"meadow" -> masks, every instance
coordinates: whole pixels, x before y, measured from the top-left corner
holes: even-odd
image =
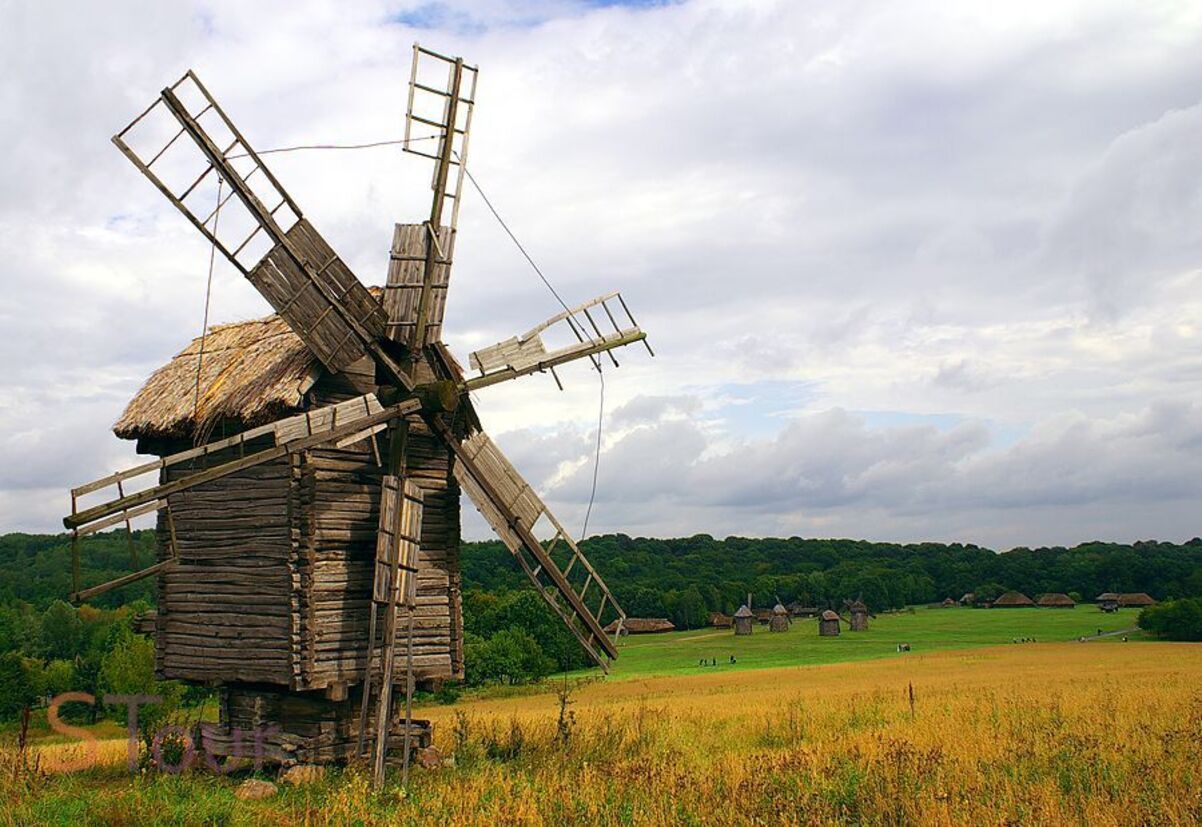
[[[908,655],[818,665],[757,668],[750,654],[734,669],[685,667],[664,652],[629,657],[629,670],[610,679],[558,680],[521,692],[489,693],[418,712],[434,721],[437,745],[455,764],[438,770],[416,770],[408,790],[394,776],[382,792],[372,793],[366,772],[353,767],[261,802],[239,802],[232,794],[239,780],[197,773],[128,775],[122,742],[107,743],[101,766],[72,774],[50,773],[31,778],[1,771],[6,823],[161,824],[565,824],[990,823],[1193,824],[1202,818],[1202,651],[1195,644],[1100,641],[1011,644],[944,648],[918,643]],[[955,619],[985,625],[964,635],[1000,633],[1003,626],[1022,623],[1021,613],[933,610],[895,617],[914,643],[921,628]],[[788,653],[815,641],[800,623],[789,633],[771,635],[758,628],[750,641]],[[1043,613],[1070,638],[1077,622],[1069,613]],[[42,751],[47,763],[72,757],[72,747],[52,744]],[[675,647],[717,644],[682,632]],[[889,640],[890,617],[879,618],[882,645]],[[1102,614],[1075,610],[1097,630]],[[864,647],[847,633],[828,643]],[[1122,615],[1109,625],[1125,628]]]
[[[960,608],[922,608],[882,614],[870,620],[868,631],[852,633],[844,626],[838,637],[819,637],[815,618],[793,620],[787,632],[771,633],[763,626],[756,626],[751,636],[735,637],[730,630],[709,629],[624,637],[619,645],[620,656],[611,669],[612,677],[621,679],[651,675],[691,674],[711,668],[726,671],[837,663],[882,658],[911,657],[917,653],[1000,645],[1027,638],[1040,642],[1075,641],[1080,637],[1135,629],[1139,610],[1125,609],[1115,613],[1102,613],[1092,606],[1081,605],[1073,609],[1022,608],[999,610]],[[897,653],[898,643],[909,643],[911,653]],[[701,661],[717,660],[717,667],[698,667]]]

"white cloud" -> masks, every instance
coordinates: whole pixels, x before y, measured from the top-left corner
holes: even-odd
[[[652,338],[658,358],[631,350],[606,374],[609,411],[594,528],[689,535],[697,530],[975,539],[995,545],[1194,534],[1197,399],[1202,388],[1202,169],[1195,150],[1202,138],[1202,10],[1110,2],[984,4],[813,4],[700,0],[634,9],[568,2],[303,3],[7,4],[0,13],[0,177],[0,354],[6,367],[0,406],[0,529],[53,529],[68,484],[103,472],[131,452],[107,431],[140,382],[198,330],[208,249],[107,140],[184,69],[194,66],[256,147],[381,139],[400,133],[411,41],[462,54],[482,67],[472,149],[472,169],[515,231],[569,300],[620,287]],[[390,224],[425,212],[428,168],[392,150],[271,155],[270,166],[365,282],[382,281]],[[580,518],[590,479],[598,387],[586,365],[565,368],[566,393],[538,378],[478,394],[487,425],[569,521]],[[458,354],[524,329],[557,309],[473,192],[463,209],[446,335]],[[267,305],[229,266],[217,267],[213,318],[224,321],[263,314]]]

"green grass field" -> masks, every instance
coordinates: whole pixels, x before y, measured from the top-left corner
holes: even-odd
[[[807,665],[899,657],[942,650],[1009,644],[1016,638],[1033,638],[1038,642],[1075,641],[1080,637],[1135,628],[1139,610],[1131,608],[1110,615],[1084,604],[1074,609],[1021,609],[918,608],[911,612],[887,613],[870,620],[868,632],[850,632],[844,624],[838,637],[819,637],[816,619],[796,619],[786,633],[771,633],[766,626],[756,626],[752,635],[736,637],[731,630],[708,629],[622,638],[619,658],[610,671],[614,679]],[[1122,640],[1117,637],[1091,641],[1084,645],[1102,645]],[[897,653],[897,643],[910,643],[911,653]],[[717,659],[717,666],[698,666],[702,660]],[[728,663],[733,654],[736,664]]]

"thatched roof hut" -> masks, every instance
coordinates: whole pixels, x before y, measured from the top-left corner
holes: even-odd
[[[1030,607],[1035,606],[1035,603],[1023,593],[1016,591],[1007,591],[991,603],[992,608],[1007,608]]]
[[[633,618],[629,617],[622,621],[621,635],[638,634],[649,634],[670,632],[676,629],[675,625],[669,620],[665,618]],[[615,620],[603,628],[607,634],[614,634],[618,629],[619,620]]]
[[[817,607],[811,606],[806,606],[797,601],[793,601],[785,606],[791,617],[816,617],[820,611]]]
[[[947,608],[956,607],[958,604],[956,600],[951,597],[947,597],[941,604],[942,607]]]
[[[970,606],[974,604],[976,599],[976,596],[974,592],[965,593],[960,599],[959,603],[964,606]]]
[[[770,632],[784,632],[788,630],[789,622],[789,617],[788,612],[783,605],[778,602],[772,610],[772,614],[769,626]]]
[[[838,636],[840,632],[839,624],[840,620],[839,615],[831,610],[824,610],[819,617],[818,627],[820,636]]]
[[[1149,595],[1145,593],[1123,593],[1118,596],[1118,603],[1120,607],[1143,607],[1155,605],[1157,601]]]
[[[733,623],[733,619],[731,615],[726,615],[721,612],[711,612],[709,615],[709,622],[712,627],[717,628],[731,628]]]
[[[1046,593],[1041,595],[1037,601],[1037,605],[1041,607],[1060,608],[1074,608],[1076,604],[1068,595],[1061,593]]]
[[[750,635],[753,631],[755,617],[751,610],[744,604],[736,612],[734,616],[734,631],[735,635]]]

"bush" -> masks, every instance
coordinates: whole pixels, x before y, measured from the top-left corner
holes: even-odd
[[[522,629],[511,627],[494,634],[486,640],[475,635],[465,636],[465,649],[466,682],[472,686],[495,682],[515,684],[541,679],[555,669],[555,662],[545,654],[534,637]]]
[[[1202,641],[1202,598],[1189,598],[1167,602],[1144,609],[1139,615],[1138,626],[1162,639],[1181,641]]]

